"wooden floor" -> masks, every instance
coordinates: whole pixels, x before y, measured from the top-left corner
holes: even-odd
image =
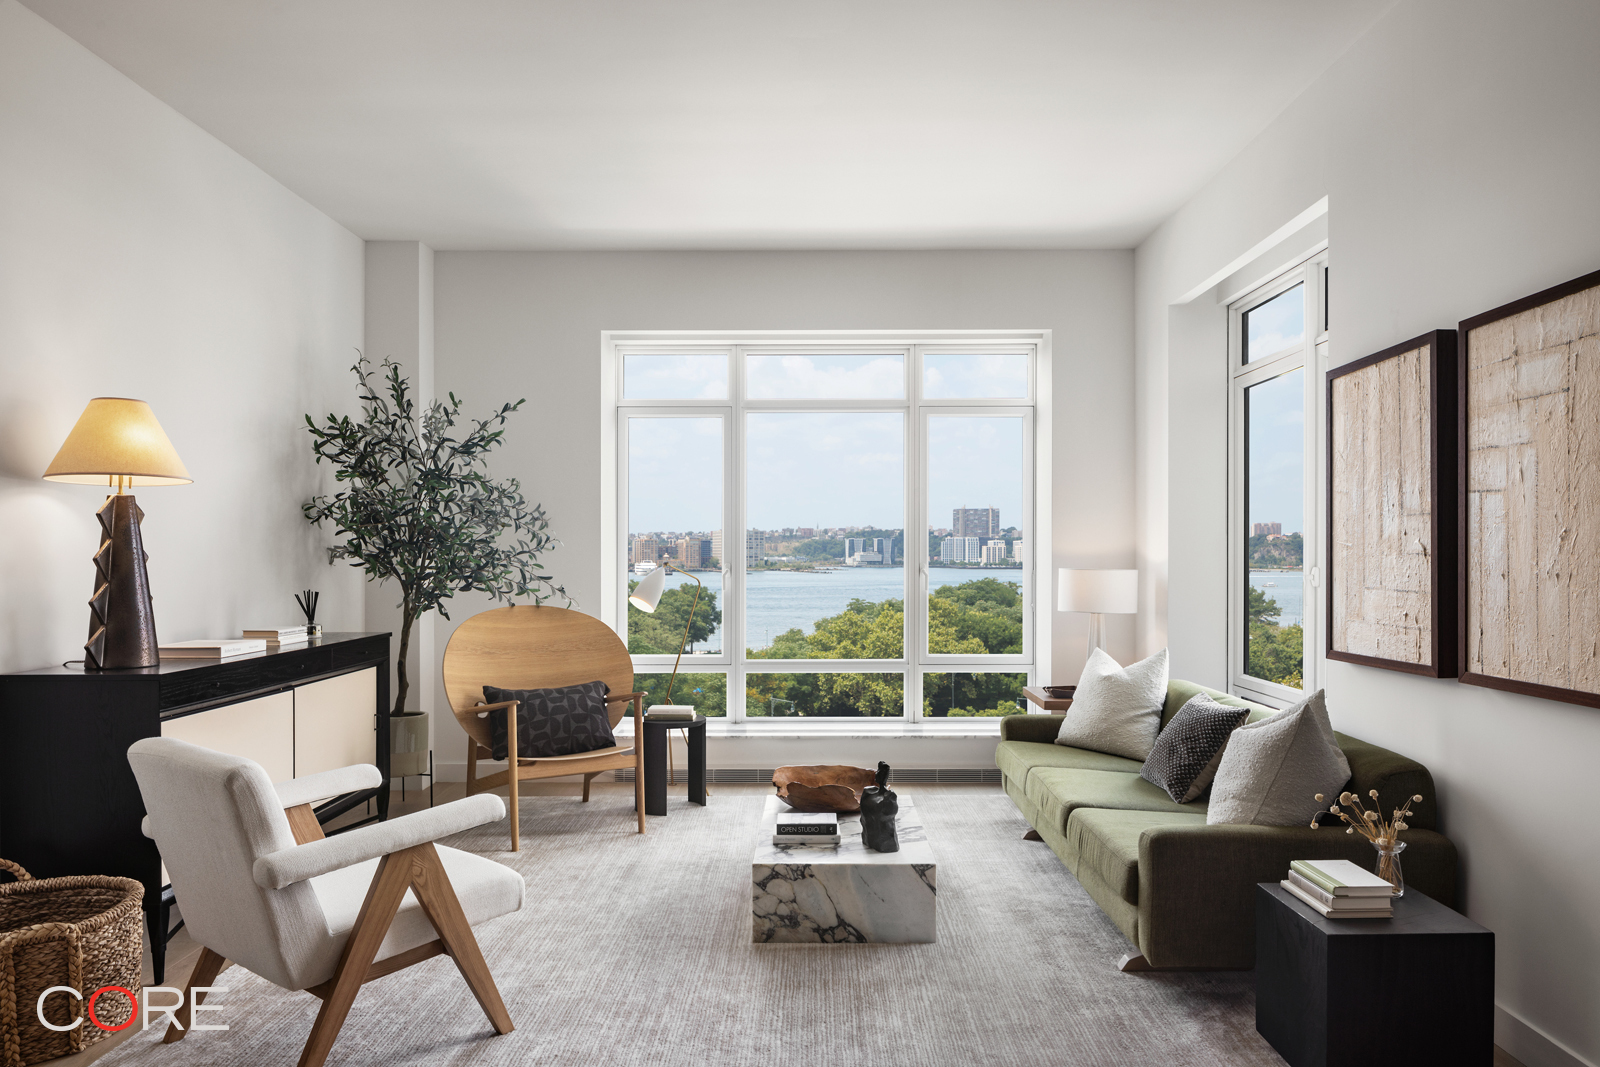
[[[181,930],[169,941],[165,985],[182,988],[198,958],[201,947],[189,937],[186,930]],[[132,1029],[111,1035],[83,1053],[51,1061],[52,1067],[81,1067],[103,1056],[137,1030]],[[581,781],[523,782],[520,789],[522,796],[581,796]],[[429,806],[429,790],[407,788],[404,799],[398,790],[391,795],[390,817],[425,809]],[[907,783],[896,787],[907,792],[923,793],[985,791],[997,790],[999,786],[944,783]],[[711,783],[713,795],[734,796],[763,796],[771,790],[770,785],[748,783]],[[465,796],[464,782],[438,783],[432,801],[438,805]],[[595,780],[592,794],[633,795],[633,785],[626,783],[611,783]],[[1492,1067],[1524,1067],[1521,1063],[1496,1046]],[[359,808],[329,825],[336,827],[365,818],[369,812]],[[142,979],[148,984],[154,980],[147,951]]]

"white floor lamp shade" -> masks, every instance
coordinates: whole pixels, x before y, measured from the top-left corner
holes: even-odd
[[[1057,611],[1090,613],[1088,652],[1104,646],[1102,614],[1132,614],[1137,612],[1138,574],[1137,569],[1116,569],[1094,570],[1060,568],[1058,572]]]

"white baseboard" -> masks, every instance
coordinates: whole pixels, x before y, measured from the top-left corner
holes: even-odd
[[[1495,1004],[1494,1041],[1500,1048],[1527,1067],[1597,1067],[1595,1062],[1582,1056],[1501,1005]]]

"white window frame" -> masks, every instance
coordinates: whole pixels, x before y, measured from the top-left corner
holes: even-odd
[[[727,718],[720,724],[783,732],[848,723],[875,728],[905,724],[958,728],[968,732],[998,732],[997,718],[923,719],[922,683],[925,673],[1022,673],[1030,685],[1039,678],[1038,650],[1051,648],[1051,599],[1041,593],[1051,568],[1050,545],[1050,331],[845,332],[758,333],[606,331],[602,335],[602,619],[621,633],[625,627],[628,571],[627,518],[627,436],[629,416],[723,418],[724,558],[722,562],[722,653],[685,659],[682,670],[727,674]],[[903,413],[905,436],[905,658],[897,660],[747,660],[744,609],[746,511],[744,465],[745,415],[763,412],[850,411]],[[1019,655],[973,657],[925,653],[928,588],[926,449],[929,417],[994,415],[1014,410],[1024,419],[1024,513],[1017,525],[1023,532],[1024,652]],[[902,354],[906,373],[903,398],[850,400],[745,399],[744,354],[777,353]],[[846,673],[904,673],[904,714],[900,717],[833,719],[770,718],[745,714],[745,677],[753,673]],[[1012,399],[923,399],[921,393],[923,356],[929,352],[972,351],[1030,353],[1028,397]],[[728,360],[728,396],[724,400],[623,398],[623,358],[640,352],[726,353]],[[673,655],[634,655],[638,673],[670,672]]]
[[[1229,418],[1228,585],[1227,609],[1228,689],[1237,696],[1280,707],[1292,703],[1319,688],[1323,643],[1324,609],[1320,562],[1323,557],[1324,502],[1320,491],[1323,454],[1324,393],[1329,341],[1326,315],[1328,250],[1324,241],[1298,263],[1228,301]],[[1245,673],[1247,630],[1244,620],[1247,567],[1244,547],[1247,542],[1246,489],[1246,389],[1299,368],[1304,370],[1303,515],[1302,521],[1304,586],[1303,613],[1304,652],[1301,691]],[[1303,285],[1306,330],[1301,344],[1265,359],[1244,363],[1243,317],[1246,312],[1297,285]]]

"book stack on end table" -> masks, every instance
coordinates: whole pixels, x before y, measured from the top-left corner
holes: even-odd
[[[840,841],[838,818],[833,812],[807,813],[790,811],[779,815],[775,824],[773,839],[773,845],[809,844],[814,845],[837,845]]]
[[[1287,891],[1325,917],[1347,919],[1392,917],[1393,885],[1349,860],[1297,860],[1292,862],[1288,877],[1280,883]]]
[[[310,632],[308,626],[300,625],[266,629],[246,630],[242,631],[243,638],[265,640],[267,649],[273,651],[301,646],[310,642]]]

